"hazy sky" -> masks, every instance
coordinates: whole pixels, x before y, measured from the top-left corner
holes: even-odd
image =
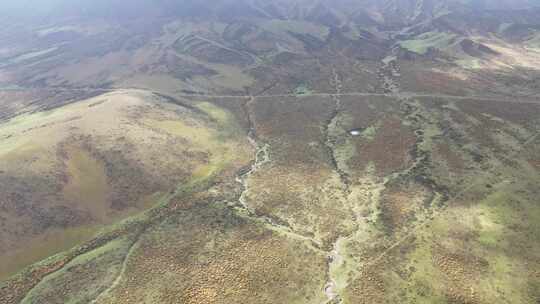
[[[173,10],[179,11],[184,6],[192,6],[198,2],[208,1],[210,4],[216,0],[0,0],[0,18],[7,15],[42,16],[90,15],[99,16],[127,16],[137,14],[147,14],[151,11],[160,10],[164,13]],[[475,8],[522,8],[531,5],[540,5],[540,0],[452,0],[458,3],[472,3]],[[335,0],[324,0],[330,7]],[[403,1],[408,2],[411,0],[380,0],[381,2],[386,1]],[[369,0],[356,0],[360,2]],[[273,0],[262,0],[269,2]],[[293,2],[296,0],[289,0]]]
[[[171,2],[171,0],[80,0],[0,0],[0,14],[5,15],[48,16],[57,16],[77,14],[92,15],[106,15],[119,13],[128,15],[133,12],[143,13],[155,6],[155,2]],[[173,0],[173,2],[181,3],[185,0]]]

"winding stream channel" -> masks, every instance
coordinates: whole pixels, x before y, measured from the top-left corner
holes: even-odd
[[[253,102],[255,98],[251,97],[245,106],[249,124],[249,130],[247,136],[248,140],[255,150],[255,158],[248,170],[240,172],[236,177],[236,181],[242,186],[242,191],[238,199],[239,207],[242,210],[252,219],[260,221],[267,225],[267,227],[275,231],[297,240],[307,242],[315,251],[323,251],[319,248],[323,246],[317,241],[307,236],[305,236],[294,231],[285,223],[280,223],[279,219],[275,219],[267,215],[258,214],[248,205],[247,197],[249,190],[249,178],[256,172],[262,169],[267,164],[271,162],[270,153],[270,145],[267,143],[263,143],[257,138],[256,131],[250,112],[247,108],[251,102]]]

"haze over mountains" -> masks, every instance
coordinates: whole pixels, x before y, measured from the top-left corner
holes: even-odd
[[[538,9],[531,8],[534,2],[512,2],[512,7],[501,1],[464,2],[454,1],[336,1],[331,3],[306,1],[266,2],[234,0],[209,3],[198,1],[133,1],[127,6],[124,2],[66,1],[50,5],[45,2],[12,4],[21,8],[21,15],[13,19],[5,17],[7,29],[2,35],[5,44],[0,53],[3,62],[2,85],[41,86],[111,87],[142,86],[138,81],[147,76],[153,79],[181,80],[180,86],[187,90],[200,87],[201,91],[244,92],[245,87],[258,88],[278,80],[265,79],[259,83],[253,75],[258,72],[269,77],[278,73],[279,66],[267,60],[272,58],[287,62],[285,57],[306,60],[319,56],[329,56],[328,46],[342,49],[341,53],[356,60],[375,62],[392,50],[401,56],[428,58],[430,65],[434,56],[437,64],[449,63],[463,67],[481,67],[512,65],[527,69],[537,65],[535,53],[524,52],[523,48],[535,50],[538,46]],[[223,69],[209,64],[226,64],[233,67],[223,76]],[[490,77],[518,77],[490,71]],[[286,82],[290,84],[290,76],[280,75]],[[317,77],[317,73],[308,73],[307,77]],[[514,82],[528,81],[526,76]],[[483,75],[472,75],[476,78],[488,77]],[[206,82],[220,78],[210,85]],[[112,64],[114,71],[106,70]],[[163,30],[167,24],[168,32]]]
[[[433,303],[540,303],[540,138],[540,1],[370,0],[309,1],[305,0],[159,0],[80,0],[8,1],[0,4],[0,303]]]
[[[35,15],[40,14],[59,15],[69,13],[108,15],[112,11],[119,9],[123,11],[133,11],[152,8],[159,10],[166,14],[174,14],[181,11],[187,12],[196,7],[205,8],[208,14],[213,11],[206,9],[212,5],[189,0],[161,0],[157,1],[141,0],[132,1],[132,5],[126,6],[122,1],[116,0],[108,1],[100,0],[96,1],[80,0],[73,1],[61,0],[29,0],[13,1],[2,2],[2,9],[9,14],[20,14]],[[360,1],[340,0],[334,8],[339,8],[343,5],[351,5],[351,11],[372,6],[383,8],[395,7],[406,11],[412,8],[426,8],[430,9],[437,7],[441,9],[448,8],[470,9],[474,10],[485,9],[528,9],[539,5],[539,1],[533,0],[501,1],[485,0],[436,0],[420,1],[410,0],[406,1],[396,0],[379,1],[365,0]],[[291,7],[303,5],[304,7],[320,5],[319,3],[330,6],[329,1],[295,1],[271,3],[255,0],[247,0],[233,1],[217,1],[218,6],[253,5],[264,8],[275,5],[281,6],[285,3]],[[123,14],[119,10],[117,14]]]

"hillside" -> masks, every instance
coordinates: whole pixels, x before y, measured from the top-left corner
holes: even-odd
[[[305,303],[347,304],[420,303],[476,304],[540,302],[540,63],[540,2],[532,0],[509,1],[425,0],[320,0],[236,0],[46,1],[1,2],[0,33],[0,304],[31,303]]]

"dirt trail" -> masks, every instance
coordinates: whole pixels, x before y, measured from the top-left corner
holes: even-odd
[[[95,299],[90,302],[90,304],[94,304],[98,303],[112,292],[121,282],[125,275],[130,257],[135,250],[142,234],[144,234],[144,230],[143,232],[138,233],[129,248],[122,262],[121,270],[116,278],[110,286],[98,295]]]
[[[354,92],[342,92],[338,93],[330,92],[319,92],[300,95],[296,94],[279,94],[257,95],[224,95],[202,94],[175,94],[176,97],[190,98],[194,97],[201,98],[233,98],[237,99],[254,97],[259,99],[268,98],[301,97],[323,97],[344,96],[377,97],[375,96],[388,97],[396,97],[395,93]],[[531,104],[540,105],[540,98],[536,98],[515,96],[509,96],[504,98],[486,95],[457,95],[435,94],[429,94],[414,92],[400,91],[398,96],[410,98],[432,98],[453,100],[474,101],[487,101]],[[109,89],[91,88],[77,88],[55,87],[44,87],[42,88],[28,88],[0,89],[0,92],[19,92],[32,91],[36,92],[43,91],[70,92],[85,92],[106,93],[124,91],[141,91],[148,92],[149,90],[142,88],[130,87],[132,88],[113,88]]]
[[[219,42],[203,37],[199,35],[194,35],[196,38],[200,40],[208,43],[219,48],[232,52],[241,56],[246,56],[250,57],[253,61],[255,66],[256,66],[262,63],[264,61],[262,59],[255,55],[250,52],[240,51],[236,49],[227,46]]]

